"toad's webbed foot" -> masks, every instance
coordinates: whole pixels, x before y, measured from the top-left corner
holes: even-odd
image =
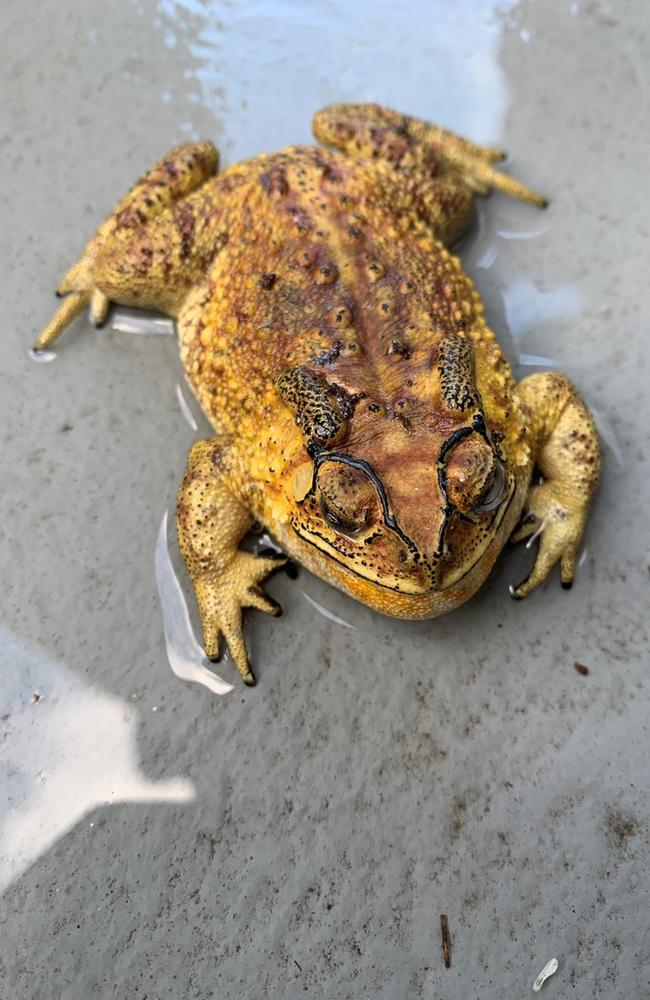
[[[576,557],[600,471],[600,452],[597,434],[590,413],[569,379],[559,373],[540,373],[524,380],[517,388],[532,440],[534,462],[543,477],[543,482],[531,486],[524,509],[524,516],[511,539],[516,542],[539,535],[539,546],[533,570],[527,579],[511,590],[513,598],[523,598],[545,579],[555,564],[559,562],[562,585],[568,589],[573,581]]]
[[[556,563],[560,562],[560,574],[562,586],[569,590],[573,581],[577,551],[584,531],[587,511],[582,505],[577,505],[555,488],[552,483],[544,482],[531,488],[526,501],[526,515],[511,537],[513,543],[539,537],[537,554],[532,572],[522,583],[511,589],[512,596],[518,599],[523,598],[544,580]]]
[[[242,613],[244,608],[255,608],[276,616],[281,614],[281,607],[263,592],[259,584],[268,574],[286,562],[285,557],[262,558],[243,551],[236,551],[229,562],[217,572],[208,571],[192,577],[197,599],[203,631],[205,653],[208,658],[215,661],[219,659],[219,640],[223,637],[244,682],[249,685],[255,685],[255,678],[250,667],[242,629]]]

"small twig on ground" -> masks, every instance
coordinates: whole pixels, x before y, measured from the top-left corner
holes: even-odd
[[[447,916],[444,914],[440,914],[440,921],[442,942],[443,958],[445,967],[450,969],[451,961],[451,954],[450,941]]]

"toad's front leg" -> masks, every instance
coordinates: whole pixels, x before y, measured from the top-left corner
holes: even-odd
[[[219,438],[197,442],[191,450],[186,471],[179,491],[177,507],[177,527],[179,542],[196,594],[203,631],[205,652],[209,659],[217,660],[219,651],[219,641],[222,634],[245,683],[251,685],[256,683],[250,667],[242,630],[242,610],[246,607],[254,607],[277,616],[281,613],[280,607],[261,591],[260,581],[285,562],[284,558],[262,558],[239,550],[238,545],[254,519],[239,496],[223,444]]]
[[[539,533],[540,538],[538,554],[531,575],[512,591],[514,598],[522,598],[544,580],[554,565],[559,561],[561,582],[566,589],[573,582],[576,554],[583,534],[587,516],[600,474],[600,451],[598,438],[590,412],[569,379],[558,373],[545,372],[533,375],[519,383],[518,392],[531,441],[533,462],[543,477],[543,482],[530,486],[523,519],[511,539],[516,542]]]

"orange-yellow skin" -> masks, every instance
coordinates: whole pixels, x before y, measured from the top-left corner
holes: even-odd
[[[372,105],[327,108],[314,118],[315,136],[328,147],[293,147],[236,164],[218,176],[216,150],[206,142],[179,147],[152,168],[109,217],[59,287],[67,299],[36,345],[47,348],[74,314],[89,302],[95,321],[103,321],[110,301],[160,309],[175,317],[186,376],[217,436],[194,446],[179,496],[178,535],[197,594],[208,656],[215,656],[223,632],[245,681],[253,682],[241,630],[242,606],[277,612],[258,584],[278,561],[243,554],[237,546],[254,519],[269,528],[286,552],[320,576],[385,614],[412,619],[433,618],[460,605],[478,589],[526,510],[517,538],[544,528],[534,572],[514,593],[524,597],[560,560],[563,583],[571,583],[575,557],[599,471],[599,447],[591,416],[569,380],[555,373],[533,376],[518,385],[485,319],[477,293],[449,249],[471,220],[473,196],[493,186],[538,205],[542,199],[491,165],[502,156],[427,124]],[[535,466],[545,480],[528,491]]]

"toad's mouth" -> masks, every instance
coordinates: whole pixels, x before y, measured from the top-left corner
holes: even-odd
[[[482,516],[481,541],[470,551],[471,562],[463,562],[451,567],[444,555],[443,539],[445,528],[453,513],[448,507],[445,512],[444,523],[441,529],[439,550],[431,556],[419,552],[418,547],[401,528],[391,509],[385,489],[380,479],[367,462],[345,454],[324,453],[316,459],[312,487],[307,496],[315,494],[318,469],[325,461],[339,461],[354,468],[363,470],[375,487],[381,502],[383,524],[380,530],[374,532],[371,545],[383,535],[397,546],[406,547],[410,555],[410,566],[396,573],[388,564],[394,560],[384,559],[384,565],[367,566],[362,570],[359,565],[368,553],[362,544],[356,552],[351,552],[350,539],[343,539],[337,544],[337,533],[324,524],[313,528],[303,521],[292,521],[292,529],[299,538],[342,568],[350,576],[388,591],[423,597],[435,593],[442,593],[460,584],[479,564],[496,537],[515,496],[516,480],[512,474],[508,475],[507,486],[501,503],[490,513],[489,520]]]

